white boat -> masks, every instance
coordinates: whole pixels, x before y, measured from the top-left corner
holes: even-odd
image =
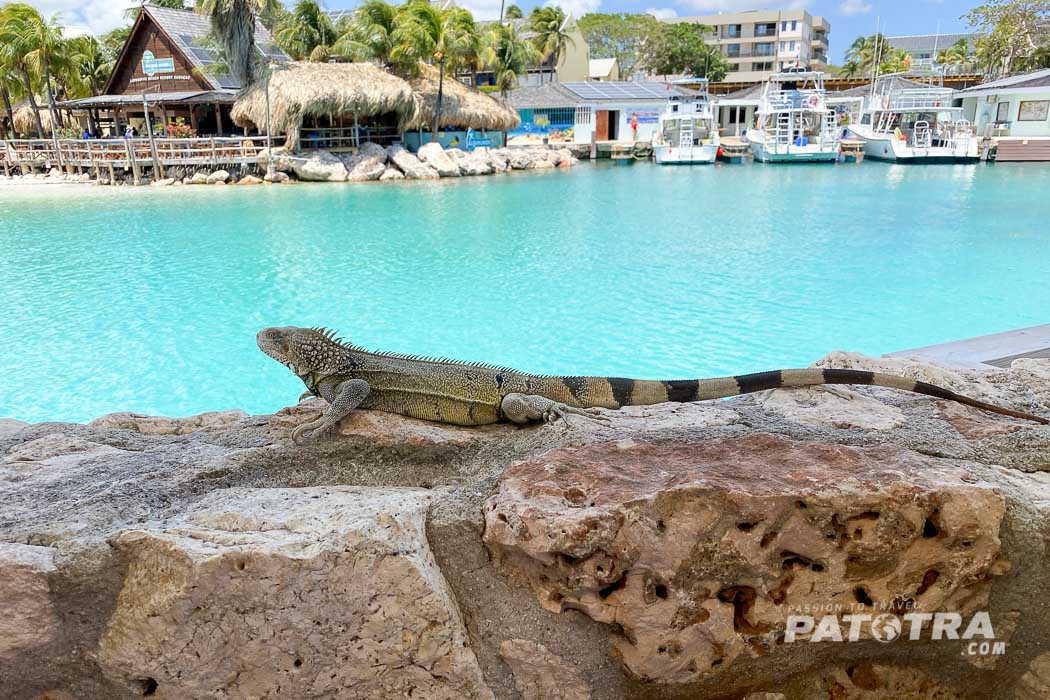
[[[976,137],[971,123],[962,116],[962,107],[952,107],[954,90],[934,85],[932,76],[926,85],[916,87],[916,82],[898,79],[916,73],[900,73],[883,76],[876,80],[868,97],[859,122],[848,126],[850,133],[864,142],[865,157],[878,160],[918,163],[945,162],[976,162],[979,158],[979,141]]]
[[[707,80],[701,80],[699,89],[693,94],[683,95],[671,95],[659,120],[653,139],[654,158],[658,164],[678,164],[711,163],[716,160],[719,148],[719,132],[707,89]]]
[[[827,103],[822,72],[798,68],[784,70],[771,76],[765,84],[756,115],[757,124],[747,130],[746,135],[755,159],[764,162],[835,162],[839,154],[839,134],[836,113]]]

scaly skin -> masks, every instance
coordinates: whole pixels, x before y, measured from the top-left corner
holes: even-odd
[[[339,340],[331,330],[287,327],[263,329],[256,337],[261,351],[291,369],[307,386],[308,394],[322,398],[330,404],[319,419],[294,429],[293,440],[325,433],[356,408],[381,410],[420,419],[464,426],[476,426],[505,421],[520,423],[564,419],[571,414],[607,422],[599,410],[670,402],[688,402],[724,398],[768,389],[802,387],[830,384],[852,384],[884,386],[955,401],[991,412],[1048,424],[1048,419],[981,402],[927,383],[891,375],[848,369],[790,369],[720,378],[660,381],[605,377],[567,377],[530,375],[506,368],[386,353],[372,353]]]

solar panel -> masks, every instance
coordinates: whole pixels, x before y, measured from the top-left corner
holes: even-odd
[[[560,84],[584,100],[664,100],[674,91],[670,90],[662,83],[622,82],[566,82]]]

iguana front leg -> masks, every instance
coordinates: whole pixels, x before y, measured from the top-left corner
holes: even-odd
[[[608,418],[599,413],[600,409],[594,408],[583,409],[574,407],[548,399],[542,396],[512,393],[504,397],[501,402],[501,410],[504,416],[510,421],[521,424],[538,421],[553,423],[559,419],[567,421],[567,415],[575,415],[601,422],[611,422]]]
[[[292,432],[291,437],[294,442],[299,443],[306,434],[310,432],[310,437],[316,437],[329,430],[359,406],[369,396],[370,388],[366,380],[352,379],[341,382],[330,389],[322,386],[319,392],[323,398],[329,402],[329,406],[325,409],[321,417],[315,420],[297,427]]]

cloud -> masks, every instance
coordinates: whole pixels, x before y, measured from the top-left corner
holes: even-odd
[[[670,19],[678,16],[677,11],[672,8],[648,8],[645,10],[645,14],[649,14],[658,19]]]
[[[456,4],[470,11],[476,20],[486,21],[499,19],[501,3],[500,0],[457,0]],[[520,4],[511,0],[507,0],[503,5],[504,9],[513,4]]]
[[[123,12],[134,3],[112,0],[28,0],[28,4],[36,8],[47,18],[58,12],[60,25],[68,25],[85,26],[98,35],[128,24]]]
[[[844,15],[850,16],[867,13],[871,11],[872,5],[862,0],[844,0],[839,6],[839,12]]]
[[[601,4],[601,0],[549,0],[543,4],[550,6],[557,6],[576,18],[580,18],[585,14],[598,11]]]
[[[763,5],[755,0],[684,0],[683,4],[693,10],[702,13],[727,12],[734,12],[754,9]],[[790,0],[779,6],[783,9],[801,9],[807,7],[812,0]]]

